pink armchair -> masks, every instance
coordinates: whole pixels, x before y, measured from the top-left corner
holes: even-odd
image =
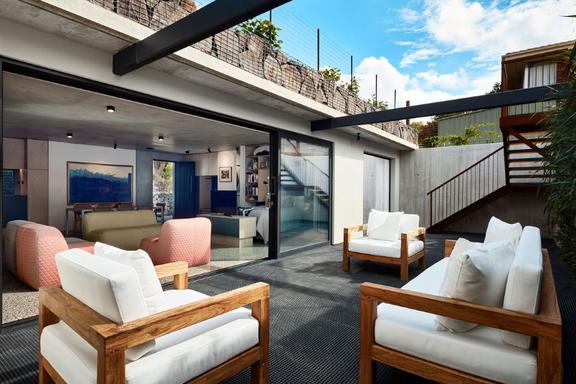
[[[211,223],[209,219],[205,218],[191,218],[189,219],[175,219],[166,221],[162,226],[161,232],[159,237],[150,237],[142,239],[140,244],[140,248],[146,251],[150,256],[154,264],[164,264],[179,261],[186,261],[189,267],[206,264],[210,262],[211,252],[210,248],[211,240]]]
[[[73,248],[81,248],[93,254],[93,243],[87,242],[77,242],[68,244],[60,231],[53,227],[35,223],[29,223],[19,227],[16,234],[16,273],[18,278],[24,283],[35,289],[46,286],[60,284],[59,277],[55,261],[55,255],[60,252]]]

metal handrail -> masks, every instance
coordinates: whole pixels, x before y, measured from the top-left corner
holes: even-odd
[[[435,225],[482,199],[506,185],[505,164],[505,160],[499,158],[500,151],[505,150],[503,146],[490,153],[433,189],[427,193],[429,204],[429,208],[428,217],[430,226]]]

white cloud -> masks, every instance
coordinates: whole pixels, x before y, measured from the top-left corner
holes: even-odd
[[[399,15],[402,20],[407,23],[413,23],[417,21],[421,18],[421,14],[415,10],[410,8],[403,8],[399,10]]]
[[[423,13],[425,20],[425,27],[431,46],[442,46],[454,52],[473,52],[476,61],[485,62],[499,61],[501,56],[505,53],[573,39],[576,32],[576,24],[573,19],[561,16],[568,14],[573,14],[576,9],[574,0],[530,0],[522,2],[515,2],[503,8],[501,2],[495,1],[487,6],[475,1],[455,0],[426,0]]]
[[[372,97],[375,91],[375,75],[378,74],[378,90],[379,100],[387,102],[392,108],[394,97],[394,89],[397,93],[397,107],[404,106],[408,99],[414,105],[463,97],[481,95],[491,90],[493,83],[499,81],[500,75],[499,71],[492,71],[481,77],[472,79],[465,69],[461,68],[453,73],[440,73],[434,70],[419,72],[412,75],[402,72],[397,68],[385,57],[367,57],[355,69],[355,76],[360,86],[360,96],[367,99]],[[349,81],[349,76],[343,76],[343,81]]]
[[[421,60],[425,60],[438,55],[441,52],[435,48],[423,48],[415,51],[412,51],[404,54],[400,63],[400,67],[406,67],[416,62]]]

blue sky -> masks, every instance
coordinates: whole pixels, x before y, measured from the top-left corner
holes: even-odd
[[[274,22],[282,28],[281,37],[284,41],[284,51],[315,67],[316,47],[316,28],[321,28],[322,42],[321,66],[337,66],[349,72],[349,56],[354,55],[355,76],[360,80],[361,96],[368,97],[374,92],[374,75],[378,73],[380,98],[390,102],[395,88],[398,92],[398,104],[403,104],[408,98],[413,104],[486,93],[500,77],[500,57],[504,53],[576,38],[576,20],[562,17],[568,14],[576,14],[576,0],[482,1],[450,0],[329,0],[294,0],[273,12]]]

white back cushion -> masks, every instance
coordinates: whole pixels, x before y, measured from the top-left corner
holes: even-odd
[[[486,233],[484,243],[487,243],[503,241],[514,241],[515,245],[517,244],[519,240],[522,233],[522,227],[520,223],[509,224],[495,217],[492,217],[489,222]]]
[[[502,307],[509,269],[514,257],[514,246],[512,242],[501,242],[489,247],[484,246],[474,247],[457,255],[454,255],[455,259],[449,262],[440,291],[441,295],[451,298],[493,307]],[[474,328],[475,324],[438,315],[435,320],[439,330],[448,330],[452,332],[465,332]]]
[[[153,264],[148,254],[144,250],[129,251],[123,250],[103,243],[97,242],[94,247],[94,255],[102,257],[132,267],[137,272],[144,299],[148,302],[153,297],[163,292]]]
[[[140,286],[138,276],[134,268],[100,257],[96,257],[85,251],[78,249],[72,249],[56,254],[56,262],[63,290],[71,295],[98,313],[116,323],[121,324],[144,317],[149,314]],[[131,360],[136,360],[147,352],[155,345],[154,340],[141,345],[128,349],[125,356]]]
[[[388,212],[378,211],[373,209],[370,213],[369,216],[367,232],[367,236],[372,239],[394,241],[399,238],[400,228],[400,222],[404,212]]]
[[[514,259],[511,266],[507,281],[503,307],[510,310],[519,311],[531,314],[535,314],[539,312],[540,295],[543,272],[543,258],[540,231],[537,227],[526,226],[519,241]],[[520,348],[531,349],[532,337],[510,332],[503,333],[503,342]]]
[[[401,219],[400,224],[400,233],[403,233],[411,231],[418,229],[419,225],[419,216],[415,214],[404,214]]]

